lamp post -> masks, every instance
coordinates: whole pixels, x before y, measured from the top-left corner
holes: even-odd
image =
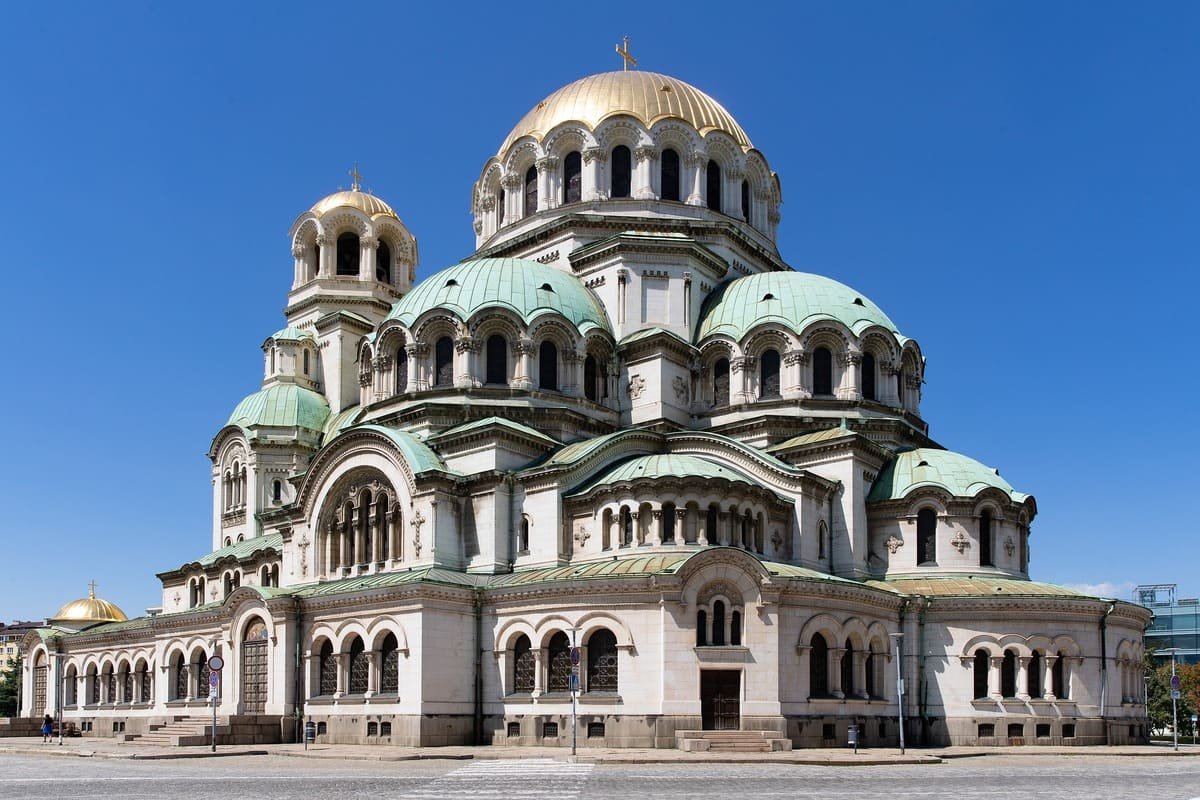
[[[1173,749],[1177,752],[1179,748],[1178,741],[1178,700],[1180,696],[1180,683],[1176,673],[1176,655],[1179,648],[1169,648],[1166,652],[1170,652],[1171,656],[1171,671],[1170,690],[1172,705],[1172,723]]]
[[[897,695],[899,730],[899,740],[901,756],[905,753],[905,739],[903,706],[904,698],[904,685],[902,673],[901,647],[904,634],[900,632],[888,634],[894,640],[894,649],[897,668]]]
[[[65,688],[65,679],[63,667],[63,661],[66,657],[66,653],[56,652],[52,654],[55,662],[55,684],[56,688],[55,695],[55,715],[58,722],[58,742],[59,746],[63,746],[63,695]]]
[[[572,627],[570,631],[571,635],[571,653],[570,651],[572,669],[569,679],[569,683],[571,698],[571,726],[572,730],[571,741],[571,757],[575,758],[577,751],[577,697],[579,689],[580,675],[580,653],[577,642],[578,627]]]

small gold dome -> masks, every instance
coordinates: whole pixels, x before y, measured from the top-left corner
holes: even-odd
[[[503,155],[512,143],[523,136],[530,135],[539,140],[556,126],[567,121],[580,121],[593,128],[608,117],[621,114],[633,116],[648,127],[663,118],[682,119],[703,134],[715,129],[727,133],[744,149],[749,149],[751,144],[746,134],[733,117],[714,99],[695,87],[670,76],[637,70],[628,70],[597,74],[580,79],[556,91],[535,106],[517,125],[508,136],[498,152]]]
[[[333,209],[341,207],[349,207],[358,209],[372,218],[383,215],[399,219],[398,216],[388,204],[371,194],[356,190],[336,192],[318,201],[311,209],[312,213],[320,216]]]
[[[50,622],[68,622],[72,623],[91,622],[119,622],[127,620],[126,615],[118,606],[95,596],[95,583],[89,585],[89,596],[72,601],[63,606],[56,615],[50,618]]]

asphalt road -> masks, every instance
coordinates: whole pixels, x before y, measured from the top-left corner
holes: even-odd
[[[761,800],[768,798],[888,798],[894,800],[918,798],[1036,800],[1084,799],[1091,800],[1200,800],[1200,758],[1140,757],[975,757],[942,764],[877,767],[824,767],[777,765],[595,765],[536,759],[518,760],[367,762],[256,756],[185,760],[147,761],[0,755],[0,798],[108,799],[259,798],[266,800],[312,800],[468,798],[514,800],[521,798],[689,798],[743,797]]]

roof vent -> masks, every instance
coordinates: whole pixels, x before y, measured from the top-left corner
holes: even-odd
[[[865,304],[861,298],[862,297],[857,297],[853,300],[853,304],[860,306],[865,306]]]
[[[776,299],[774,295],[771,293],[767,293],[762,297],[762,301],[765,301],[772,300]]]
[[[543,283],[538,289],[550,292],[554,292],[553,287],[548,283]]]
[[[927,461],[923,460],[916,465],[919,467],[928,467],[929,463]]]
[[[444,288],[448,288],[454,286],[458,286],[458,282],[452,278],[446,281],[446,283]]]

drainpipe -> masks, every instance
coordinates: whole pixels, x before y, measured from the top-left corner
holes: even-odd
[[[905,623],[906,613],[911,601],[909,598],[905,597],[902,601],[901,605],[898,611],[898,630],[902,638],[905,632]],[[897,686],[898,714],[899,724],[903,727],[905,718],[904,711],[902,706],[904,698],[899,694],[899,686]],[[901,657],[897,666],[898,679],[902,681],[904,672]],[[903,740],[903,731],[900,736]]]
[[[834,554],[835,550],[834,541],[834,498],[839,494],[843,487],[842,483],[839,479],[829,493],[829,500],[827,512],[827,527],[829,539],[828,544],[829,574],[836,574],[834,567]]]
[[[1100,720],[1105,730],[1105,745],[1111,745],[1111,734],[1110,727],[1105,717],[1106,709],[1108,677],[1106,635],[1107,618],[1115,608],[1115,601],[1110,603],[1104,614],[1100,619],[1099,627],[1101,650],[1101,683]]]
[[[918,712],[921,723],[920,739],[922,746],[928,746],[928,730],[927,701],[928,687],[925,671],[925,623],[926,613],[932,603],[931,599],[918,595],[919,608],[918,613],[918,650],[916,654],[918,661]]]
[[[293,597],[295,613],[294,681],[294,742],[303,742],[304,690],[302,648],[302,603],[299,597]]]
[[[483,694],[482,671],[482,588],[473,588],[475,654],[474,673],[474,743],[477,747],[483,744]]]

